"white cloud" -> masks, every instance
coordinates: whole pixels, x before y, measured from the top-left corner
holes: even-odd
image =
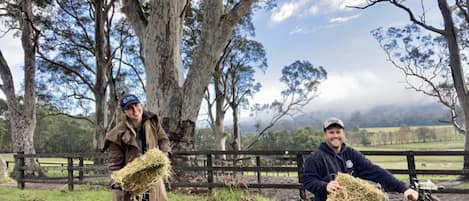
[[[271,16],[271,20],[277,23],[282,22],[295,15],[298,14],[298,10],[302,7],[303,7],[306,2],[307,4],[307,1],[303,0],[299,1],[292,1],[285,3],[278,8],[275,8]]]
[[[360,71],[358,72],[343,72],[340,74],[333,74],[328,76],[327,80],[322,83],[319,88],[320,95],[309,106],[311,110],[317,110],[323,108],[329,108],[333,107],[341,110],[348,111],[359,109],[368,109],[373,106],[380,105],[410,103],[425,102],[429,102],[433,99],[411,90],[405,89],[404,85],[395,80],[395,76],[400,76],[399,72],[392,71],[386,72]]]
[[[352,9],[347,7],[355,6],[361,6],[366,4],[367,2],[367,0],[320,0],[325,4],[327,4],[330,9],[335,10],[341,10]]]
[[[275,23],[280,23],[294,17],[302,17],[313,16],[325,13],[337,12],[353,10],[352,8],[348,8],[347,6],[355,6],[364,5],[368,0],[286,0],[277,7],[278,8],[273,9],[270,19]]]
[[[319,13],[319,7],[315,5],[314,5],[310,7],[309,10],[309,14],[311,15],[315,15]]]
[[[360,14],[358,14],[354,15],[345,17],[338,17],[332,18],[328,21],[331,23],[341,23],[349,21],[357,18],[360,17]]]
[[[304,32],[304,29],[302,27],[298,26],[296,26],[294,30],[290,31],[289,34],[291,35]]]

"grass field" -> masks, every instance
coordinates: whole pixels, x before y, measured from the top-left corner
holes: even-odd
[[[12,187],[0,186],[0,200],[3,201],[76,201],[107,201],[112,200],[111,192],[103,187],[87,186],[81,185],[83,186],[77,186],[76,190],[72,192],[66,190],[50,189],[46,190],[32,189],[20,190],[16,188]],[[261,196],[250,195],[243,191],[230,189],[214,189],[212,196],[201,196],[178,194],[170,192],[168,196],[170,201],[210,201],[214,200],[219,201],[233,201],[246,200],[263,201],[272,200]]]
[[[401,128],[399,127],[374,127],[372,128],[360,128],[361,130],[365,130],[369,132],[392,132],[397,131]],[[413,129],[414,129],[422,127],[433,128],[445,128],[454,129],[452,125],[436,125],[432,126],[411,126],[408,128]]]

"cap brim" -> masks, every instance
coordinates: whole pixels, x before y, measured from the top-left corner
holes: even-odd
[[[132,100],[128,102],[122,109],[122,110],[126,110],[130,105],[136,103],[141,103],[137,100]]]

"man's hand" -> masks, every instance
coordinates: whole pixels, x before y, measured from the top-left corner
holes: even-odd
[[[337,181],[330,181],[327,185],[326,189],[328,193],[329,191],[329,193],[336,192],[338,190],[342,189],[342,188],[338,183]]]
[[[418,199],[418,192],[410,188],[408,189],[404,192],[404,199],[408,201],[417,201]]]

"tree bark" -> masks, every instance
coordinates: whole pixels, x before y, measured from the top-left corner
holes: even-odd
[[[238,107],[236,106],[234,107],[232,107],[233,113],[233,142],[231,143],[232,149],[237,151],[241,150],[241,140],[240,129],[239,114]]]
[[[455,87],[459,102],[464,114],[465,118],[464,122],[465,124],[465,137],[464,150],[469,152],[469,94],[467,86],[465,82],[464,74],[461,62],[461,54],[459,45],[457,39],[457,33],[454,22],[452,17],[452,13],[448,5],[446,0],[438,0],[439,8],[443,18],[445,34],[443,35],[447,40],[450,58],[450,65],[453,82]],[[469,156],[464,156],[464,169],[469,169]],[[469,180],[469,173],[463,176],[465,180]]]
[[[104,0],[95,0],[95,46],[96,68],[96,82],[93,90],[95,98],[96,118],[95,132],[93,140],[93,145],[97,151],[101,151],[104,145],[104,139],[106,131],[107,118],[106,93],[106,87],[107,79],[106,75],[109,68],[107,60],[105,57],[105,19],[107,14],[105,10]]]
[[[216,144],[216,149],[219,150],[226,150],[226,143],[227,135],[225,134],[224,127],[224,123],[225,115],[226,113],[224,108],[225,106],[225,93],[222,92],[220,88],[221,88],[219,81],[220,80],[215,80],[214,87],[215,87],[216,113],[214,129],[214,132]]]
[[[182,64],[180,55],[181,33],[186,2],[181,0],[157,0],[150,1],[151,11],[147,16],[142,10],[138,1],[128,0],[123,0],[123,10],[143,45],[145,61],[147,106],[150,110],[159,114],[163,126],[169,135],[172,142],[173,150],[190,150],[194,149],[193,137],[196,123],[204,93],[204,89],[208,86],[209,78],[225,44],[231,36],[235,25],[250,9],[255,0],[242,0],[225,14],[222,0],[206,0],[202,1],[204,17],[202,24],[201,37],[198,45],[194,51],[193,61],[183,85],[179,87],[179,70]],[[189,162],[188,158],[173,159],[174,163],[183,165]]]

